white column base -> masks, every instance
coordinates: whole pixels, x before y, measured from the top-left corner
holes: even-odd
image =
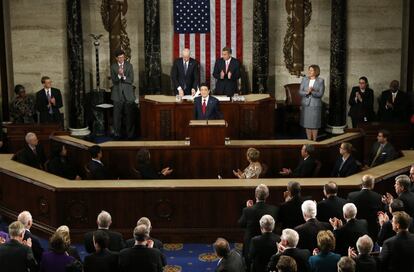
[[[341,126],[333,126],[327,125],[326,129],[324,130],[332,134],[342,134],[344,133],[344,129],[348,126],[347,125]]]

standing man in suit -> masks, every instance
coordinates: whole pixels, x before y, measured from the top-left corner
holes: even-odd
[[[111,65],[111,73],[112,85],[111,98],[114,104],[113,113],[114,139],[120,139],[121,137],[122,120],[125,120],[126,133],[127,139],[133,140],[135,133],[134,110],[136,106],[135,101],[134,86],[133,88],[134,74],[133,67],[131,63],[125,59],[125,55],[124,51],[119,49],[115,51],[116,63]]]
[[[198,62],[194,59],[190,57],[190,50],[186,47],[182,52],[182,57],[175,60],[172,67],[171,73],[171,77],[173,84],[176,95],[177,93],[179,96],[190,95],[194,95],[195,94],[199,84],[199,66]]]
[[[378,266],[376,260],[373,256],[370,255],[373,249],[373,241],[368,235],[364,235],[358,239],[356,244],[357,252],[356,252],[352,249],[348,249],[348,256],[354,259],[356,264],[356,271],[361,272],[374,272],[378,271]]]
[[[314,174],[316,166],[316,163],[312,155],[314,152],[314,146],[310,144],[306,144],[302,146],[301,153],[301,159],[298,165],[293,171],[289,168],[282,168],[282,169],[279,173],[284,176],[301,177],[312,177]]]
[[[409,113],[408,108],[408,99],[406,93],[400,90],[399,85],[399,81],[393,80],[390,84],[390,88],[382,92],[379,103],[378,114],[380,121],[387,122],[407,122]]]
[[[216,86],[214,94],[219,95],[226,95],[231,98],[234,94],[234,93],[238,92],[238,81],[240,77],[240,63],[237,59],[232,57],[232,52],[231,48],[225,47],[222,50],[222,58],[218,59],[215,64],[214,68],[213,73],[214,78],[216,78]]]
[[[34,235],[31,233],[30,229],[33,223],[33,221],[31,213],[27,211],[22,211],[18,216],[17,220],[21,223],[22,223],[25,229],[24,234],[23,240],[26,241],[30,240],[31,242],[31,250],[32,248],[33,255],[37,263],[40,264],[42,256],[44,250],[41,245],[38,237]]]
[[[88,149],[91,156],[91,160],[88,165],[88,168],[90,172],[91,178],[91,179],[96,180],[100,180],[109,179],[111,178],[101,160],[103,155],[102,152],[101,147],[97,145],[94,145]]]
[[[395,182],[394,186],[396,194],[398,195],[398,199],[400,199],[404,204],[404,209],[410,216],[414,217],[414,193],[410,191],[410,184],[411,186],[410,178],[406,175],[400,175],[395,178]],[[393,196],[389,193],[387,192],[385,198],[384,196],[383,200],[387,205],[390,205],[393,201]]]
[[[209,95],[210,91],[205,83],[201,83],[200,88],[201,96],[196,97],[194,100],[194,119],[199,120],[204,120],[219,119],[223,118],[222,113],[220,112],[218,99],[214,97]]]
[[[216,255],[220,258],[217,265],[216,272],[240,272],[245,271],[245,269],[241,255],[235,250],[230,250],[229,242],[223,238],[218,238],[213,245]]]
[[[360,170],[360,168],[352,155],[353,148],[351,143],[344,142],[340,144],[339,152],[341,156],[340,155],[337,160],[331,173],[332,178],[333,177],[346,177],[352,175],[356,173]]]
[[[23,149],[18,151],[13,157],[12,159],[19,162],[29,166],[43,170],[46,160],[46,156],[44,152],[43,148],[39,143],[39,141],[35,133],[31,132],[26,134],[25,139],[26,144],[24,145]]]
[[[331,181],[324,185],[323,191],[325,198],[317,204],[317,220],[325,222],[329,222],[329,219],[334,217],[338,218],[343,219],[342,208],[348,202],[342,198],[337,196],[338,192],[338,187],[336,183]]]
[[[369,167],[373,167],[390,161],[395,159],[397,156],[397,152],[389,141],[390,133],[386,130],[380,130],[378,133],[377,138],[377,142],[374,143],[371,149],[371,150],[367,164],[366,168]]]
[[[61,121],[61,116],[60,109],[63,105],[62,100],[62,96],[60,90],[52,87],[52,81],[49,76],[44,76],[41,78],[41,82],[43,85],[43,89],[39,90],[36,94],[36,100],[35,107],[39,114],[40,119],[40,123],[57,123]]]
[[[299,225],[305,223],[302,213],[301,206],[304,200],[301,195],[301,187],[299,182],[292,181],[287,184],[287,191],[285,191],[283,196],[286,201],[282,204],[281,204],[279,213],[278,217],[279,221],[282,225],[282,229],[287,228],[294,228]]]

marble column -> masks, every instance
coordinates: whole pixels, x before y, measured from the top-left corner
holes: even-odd
[[[81,9],[81,0],[67,0],[66,4],[67,24],[67,45],[68,51],[69,73],[70,99],[69,104],[69,126],[73,128],[79,128],[84,127],[85,123],[84,112],[84,99],[85,95],[84,76],[83,49],[82,24]]]
[[[331,44],[330,55],[331,53],[330,62],[330,83],[329,104],[328,131],[334,134],[338,134],[343,133],[346,126],[346,108],[347,103],[346,98],[347,89],[346,82],[346,12],[347,0],[332,0],[331,9]]]
[[[268,91],[267,85],[269,69],[269,20],[268,16],[269,16],[268,0],[254,0],[253,21],[253,84],[252,93],[267,93]]]

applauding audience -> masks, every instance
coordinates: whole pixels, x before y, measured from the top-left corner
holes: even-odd
[[[110,251],[108,248],[109,238],[108,234],[104,231],[98,230],[93,233],[93,244],[94,242],[95,253],[85,257],[84,264],[84,272],[118,272],[118,253]]]
[[[218,238],[215,242],[213,246],[216,254],[219,259],[216,270],[216,272],[237,272],[244,271],[245,269],[241,255],[235,250],[230,250],[229,242],[223,238]]]
[[[317,240],[318,248],[314,248],[313,255],[309,259],[310,268],[312,272],[322,272],[336,271],[337,264],[341,256],[333,252],[335,248],[336,241],[334,234],[329,230],[327,231],[320,231],[317,236]]]
[[[348,248],[348,256],[354,259],[356,263],[356,271],[361,272],[373,272],[378,271],[377,268],[377,263],[374,257],[369,254],[372,252],[373,246],[373,242],[371,238],[367,235],[364,235],[357,240],[356,247],[358,252],[354,252],[356,251],[352,248]]]

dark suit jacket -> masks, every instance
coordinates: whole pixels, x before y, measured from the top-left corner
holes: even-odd
[[[109,241],[108,248],[110,251],[118,252],[125,248],[125,243],[121,233],[109,230],[104,229],[100,229],[106,232],[107,233],[109,237]],[[93,231],[86,233],[84,236],[84,242],[85,250],[89,253],[93,253],[95,252],[95,248],[93,242],[93,235],[94,231]]]
[[[75,169],[71,163],[66,159],[68,158],[57,157],[53,157],[55,158],[50,159],[47,164],[47,168],[48,172],[67,179],[75,179],[77,174]]]
[[[241,256],[236,250],[232,250],[227,257],[221,259],[221,260],[217,266],[215,271],[218,272],[236,272],[245,271],[243,260]]]
[[[385,222],[380,229],[378,236],[377,242],[379,246],[382,246],[384,242],[385,241],[390,238],[394,236],[396,234],[393,229],[392,226],[391,220],[390,220],[386,222]],[[410,225],[409,230],[410,233],[414,233],[414,219],[412,219],[412,221]]]
[[[85,257],[84,262],[84,272],[117,272],[118,270],[118,259],[119,253],[110,251],[111,250],[105,249],[103,251],[97,252]]]
[[[251,262],[251,272],[261,272],[266,271],[266,268],[271,256],[277,253],[277,243],[280,242],[280,236],[270,232],[268,232],[261,235],[256,236],[251,239],[249,253],[249,259]]]
[[[314,173],[316,167],[316,163],[313,157],[309,156],[306,160],[302,159],[300,161],[297,167],[293,170],[292,175],[294,177],[312,177]]]
[[[221,119],[223,118],[223,116],[219,108],[219,103],[218,99],[210,95],[208,99],[206,110],[206,112],[203,116],[202,109],[202,98],[203,97],[199,96],[194,99],[194,119],[199,120]]]
[[[216,86],[214,94],[222,95],[226,95],[232,97],[234,93],[238,92],[238,80],[240,77],[240,63],[237,59],[232,57],[227,71],[226,73],[226,68],[225,59],[221,58],[217,60],[214,67],[213,74],[214,78],[216,78]],[[224,79],[221,79],[220,75],[223,70],[225,73]],[[229,70],[231,73],[231,79],[228,78],[228,74]]]
[[[412,217],[414,217],[414,193],[409,191],[408,191],[401,193],[398,197],[404,204],[404,210]]]
[[[335,252],[343,256],[347,256],[348,252],[348,247],[356,248],[356,242],[358,238],[368,233],[368,224],[366,220],[362,219],[351,219],[340,228],[334,231],[335,236],[336,240],[336,245]]]
[[[157,249],[153,248],[148,248],[144,246],[137,245],[132,248],[127,248],[122,250],[119,255],[119,272],[135,271],[156,272],[162,272],[163,269],[161,252]]]
[[[379,257],[381,263],[382,271],[391,272],[399,272],[403,271],[406,272],[410,272],[414,271],[414,260],[413,256],[414,248],[414,234],[403,231],[385,241],[383,245],[382,250]]]
[[[25,144],[23,149],[22,149],[15,154],[12,159],[19,162],[32,167],[40,169],[44,169],[44,165],[46,161],[46,156],[44,152],[43,148],[39,143],[36,147],[36,154],[34,153],[30,147],[26,144]]]
[[[103,165],[95,161],[91,160],[88,165],[89,170],[91,174],[91,179],[96,180],[102,180],[109,179],[111,178],[106,169]]]
[[[388,142],[383,148],[380,155],[378,156],[373,165],[374,166],[376,166],[390,161],[395,159],[398,155],[396,151],[392,145]],[[377,152],[380,145],[378,142],[375,142],[372,147],[370,152],[369,159],[367,163],[370,167],[372,162],[375,157]]]
[[[321,201],[317,204],[317,218],[319,221],[328,222],[330,218],[334,218],[335,217],[339,219],[343,219],[343,209],[342,211],[343,205],[347,204],[347,200],[337,196],[331,196]]]
[[[10,241],[0,245],[0,267],[2,271],[12,272],[16,272],[35,271],[37,268],[37,264],[32,252],[32,250],[28,247],[19,243],[17,240],[11,239]]]
[[[377,222],[377,215],[379,211],[384,211],[385,207],[381,199],[381,195],[371,190],[363,189],[362,190],[354,192],[349,193],[348,198],[349,202],[354,203],[357,208],[357,219],[366,219],[368,223],[368,228],[369,234],[375,243],[379,230],[379,226]]]
[[[310,219],[305,223],[296,227],[295,229],[298,233],[300,238],[297,247],[303,249],[308,249],[311,253],[316,247],[317,249],[317,235],[319,231],[324,230],[330,230],[332,229],[330,223],[325,222],[321,222],[316,219]]]
[[[368,122],[373,121],[374,117],[374,111],[373,107],[374,103],[374,93],[372,89],[368,88],[362,93],[358,85],[352,88],[348,103],[350,107],[348,115],[357,122]],[[358,101],[355,101],[357,91],[361,94],[362,98],[362,102]],[[363,119],[366,118],[366,120]]]
[[[32,247],[31,247],[33,254],[34,257],[37,263],[40,265],[42,257],[44,250],[41,245],[40,242],[39,238],[31,233],[30,231],[26,230],[24,236],[23,240],[27,240],[27,239],[31,238],[32,243]]]
[[[394,104],[392,101],[392,90],[387,90],[382,92],[380,99],[378,110],[378,114],[380,121],[387,122],[404,122],[408,121],[408,99],[406,93],[400,90],[398,92],[395,99]],[[386,109],[386,103],[387,101],[393,104],[393,107]]]
[[[51,105],[52,109],[52,114],[49,113],[49,106],[48,108],[49,102],[46,93],[45,89],[42,89],[37,92],[36,95],[35,109],[39,112],[40,116],[40,122],[42,123],[53,122],[57,122],[61,121],[61,115],[59,110],[62,106],[63,108],[62,96],[60,90],[55,88],[51,88],[51,97],[54,97],[56,102],[55,105]]]
[[[160,179],[164,178],[164,175],[163,175],[159,172],[156,171],[150,163],[146,164],[139,164],[137,170],[140,172],[142,179]]]
[[[301,207],[302,204],[304,200],[300,197],[295,197],[288,201],[281,204],[278,217],[278,223],[279,221],[282,225],[282,229],[287,228],[292,228],[292,229],[301,224],[305,223],[302,212]]]
[[[272,256],[269,262],[267,267],[268,271],[277,271],[276,266],[279,260],[280,256],[287,256],[291,257],[296,261],[297,267],[297,271],[306,272],[310,271],[309,263],[308,260],[311,255],[311,254],[307,249],[291,248],[287,248],[284,252],[280,254],[278,253]]]
[[[344,163],[341,169],[340,168],[341,165],[343,161],[341,156],[338,157],[336,161],[335,165],[331,173],[332,178],[333,177],[346,177],[352,175],[356,173],[360,170],[360,168],[357,163],[353,156],[352,155],[348,157],[348,158]]]
[[[172,80],[175,93],[178,94],[177,88],[180,87],[184,90],[184,95],[191,95],[191,89],[194,89],[196,92],[199,85],[199,64],[195,59],[191,58],[189,59],[187,73],[185,73],[183,58],[179,58],[174,61],[171,72],[171,80]]]
[[[155,238],[151,237],[148,239],[151,239],[154,243],[153,248],[155,248],[159,250],[162,254],[162,260],[163,266],[167,265],[167,262],[165,254],[163,252],[163,243],[159,240]],[[126,248],[131,248],[135,246],[135,241],[137,241],[133,238],[126,240]]]
[[[356,267],[355,271],[360,272],[377,272],[379,269],[379,267],[375,258],[374,257],[367,254],[362,254],[364,255],[358,255],[356,259],[355,258]]]

